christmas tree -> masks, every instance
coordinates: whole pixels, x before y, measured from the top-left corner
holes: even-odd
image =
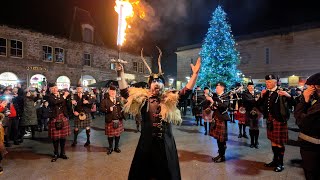
[[[220,81],[224,82],[227,86],[227,88],[232,88],[235,84],[235,83],[240,81],[239,76],[240,72],[237,68],[239,61],[239,53],[235,47],[236,44],[230,26],[227,22],[226,14],[222,8],[218,6],[212,15],[212,20],[209,22],[210,26],[207,33],[202,45],[202,49],[200,53],[202,60],[201,70],[198,79],[197,84],[201,86],[208,86],[213,85]]]

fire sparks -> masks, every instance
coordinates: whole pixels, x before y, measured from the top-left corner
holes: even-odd
[[[134,15],[136,10],[136,14],[142,19],[145,17],[145,13],[141,5],[139,0],[116,0],[115,10],[118,14],[118,27],[117,40],[117,44],[118,46],[122,46],[122,45],[126,39],[125,38],[126,34],[126,30],[131,27],[128,22]]]

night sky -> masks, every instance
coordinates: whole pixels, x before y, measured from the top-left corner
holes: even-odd
[[[124,48],[134,53],[138,53],[143,46],[147,55],[157,56],[157,50],[155,44],[164,50],[164,67],[168,66],[170,75],[171,68],[176,68],[168,65],[175,60],[174,50],[178,47],[192,44],[201,43],[208,29],[212,13],[218,4],[222,5],[228,16],[229,23],[235,36],[243,35],[267,30],[320,21],[320,15],[316,1],[306,0],[219,0],[143,0],[142,4],[146,11],[148,18],[142,20],[136,19]],[[37,31],[60,36],[68,37],[70,30],[74,6],[84,9],[90,12],[95,23],[96,29],[108,48],[116,48],[117,15],[114,10],[115,0],[50,0],[11,0],[0,5],[0,24],[30,29]]]

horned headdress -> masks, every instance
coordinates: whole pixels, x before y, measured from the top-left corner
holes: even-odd
[[[145,58],[143,56],[143,49],[142,47],[141,54],[141,58],[148,70],[150,74],[148,78],[148,83],[150,87],[151,82],[155,79],[161,79],[164,85],[165,83],[165,79],[163,75],[164,73],[162,72],[161,63],[162,52],[160,48],[157,46],[156,46],[159,52],[158,62],[158,66],[159,70],[157,74],[156,73],[152,73],[152,71],[150,67],[147,63]]]

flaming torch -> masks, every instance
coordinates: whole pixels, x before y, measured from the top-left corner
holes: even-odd
[[[118,60],[120,60],[120,53],[121,47],[125,41],[126,29],[129,28],[131,27],[129,25],[128,27],[127,18],[133,17],[134,13],[132,4],[128,1],[130,0],[116,0],[115,10],[118,14],[118,25],[117,38],[118,56]]]

